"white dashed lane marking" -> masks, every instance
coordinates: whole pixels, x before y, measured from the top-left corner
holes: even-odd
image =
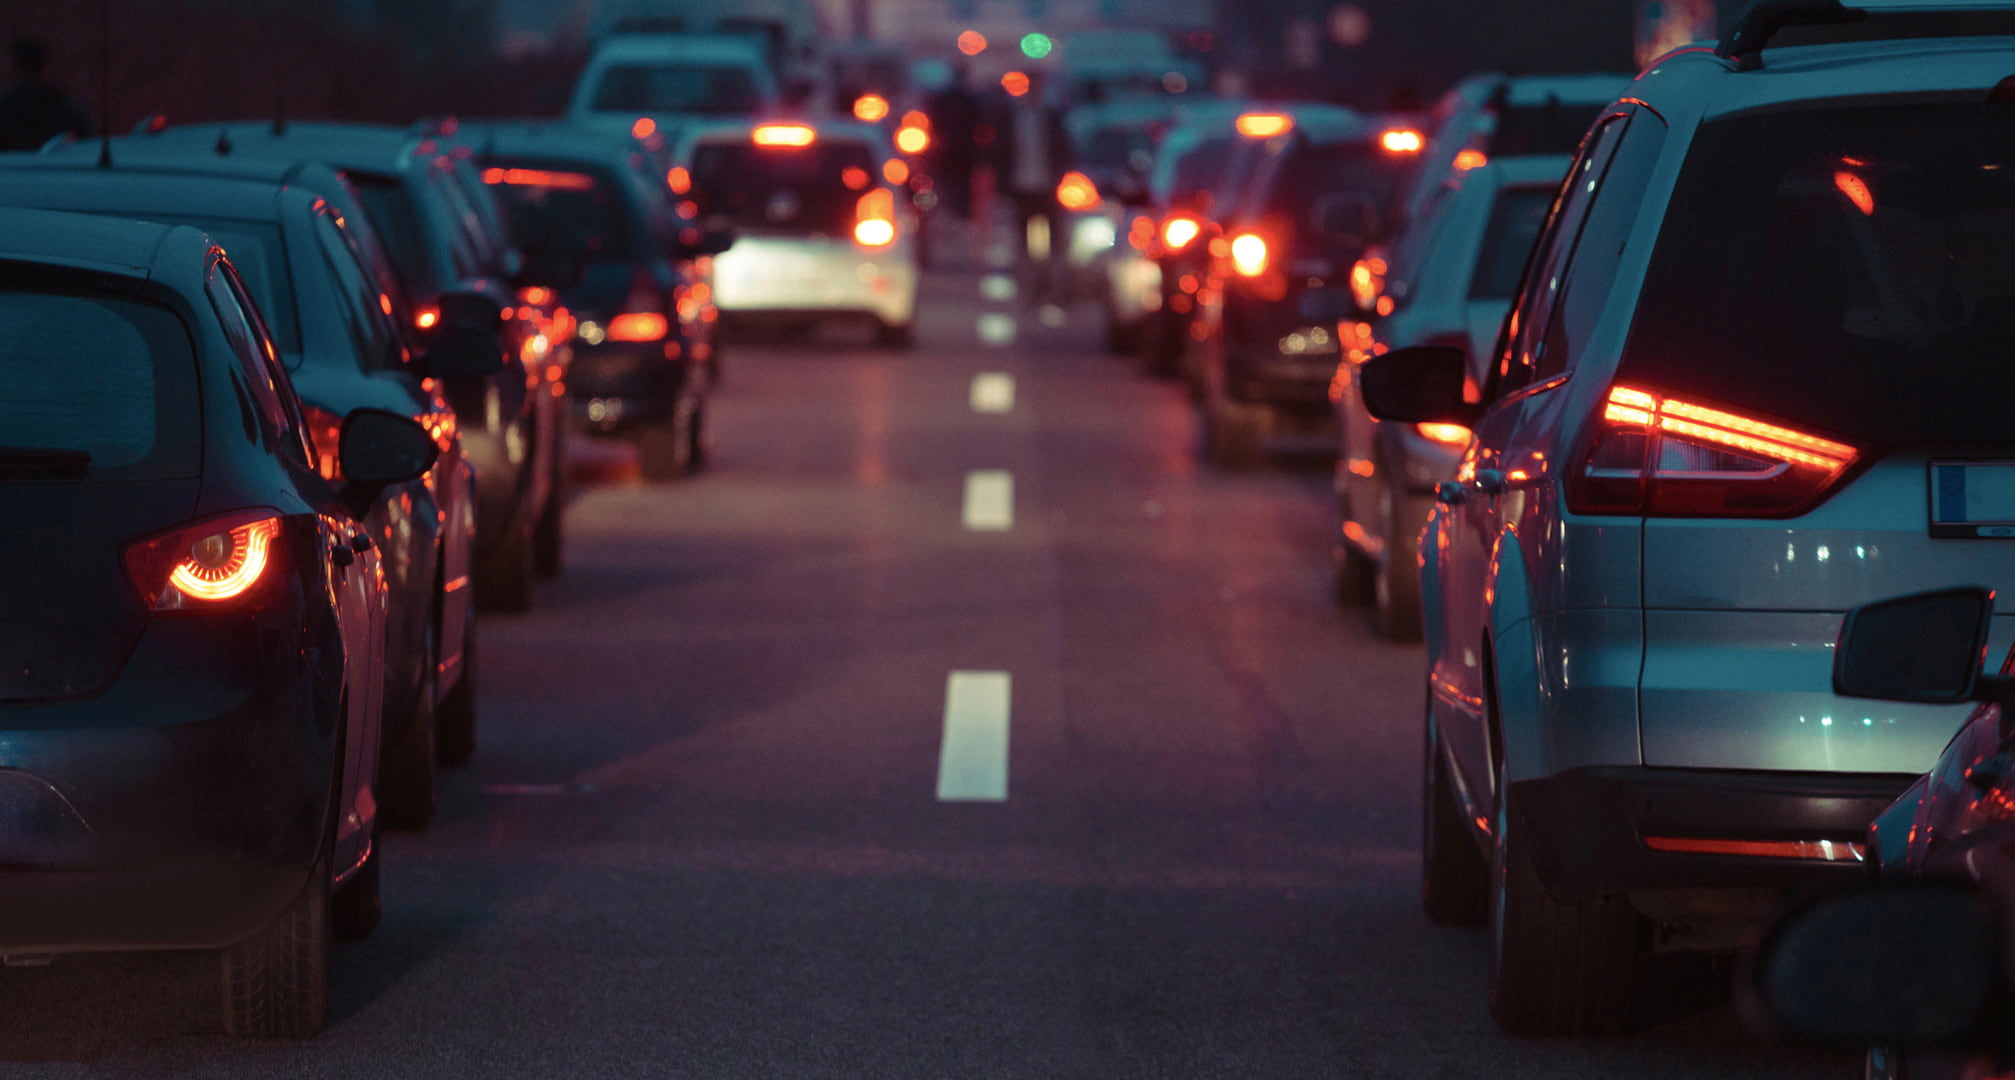
[[[1012,344],[1016,337],[1016,323],[1012,315],[996,312],[989,312],[979,316],[976,327],[979,340],[985,345],[1003,346]]]
[[[1017,287],[1014,278],[1006,274],[996,273],[983,276],[980,285],[980,292],[983,299],[994,302],[1005,302],[1013,300],[1017,294]]]
[[[1007,794],[1007,782],[1011,681],[1008,671],[953,671],[948,675],[937,789],[939,801],[1005,801]]]
[[[976,375],[972,381],[970,393],[970,407],[975,413],[1007,413],[1013,409],[1015,401],[1015,384],[1013,376],[1005,373],[989,372]]]
[[[1011,474],[1003,470],[978,470],[967,474],[964,491],[962,518],[964,526],[968,531],[1007,531],[1013,527],[1013,482]]]

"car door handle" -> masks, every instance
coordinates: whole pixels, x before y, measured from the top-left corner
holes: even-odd
[[[1506,488],[1506,478],[1504,473],[1497,469],[1478,469],[1475,474],[1473,480],[1473,485],[1478,491],[1488,495],[1495,495],[1500,493]]]

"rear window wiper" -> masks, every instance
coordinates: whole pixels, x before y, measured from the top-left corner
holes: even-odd
[[[0,446],[0,480],[57,479],[82,479],[87,475],[92,458],[88,451],[74,449]]]

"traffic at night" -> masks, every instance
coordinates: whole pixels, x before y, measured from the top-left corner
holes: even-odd
[[[0,12],[11,74],[0,94],[0,774],[0,1074],[9,1077],[1419,1077],[1992,1080],[2015,1072],[2015,606],[2015,301],[2015,3],[1998,0],[334,0],[26,0]]]

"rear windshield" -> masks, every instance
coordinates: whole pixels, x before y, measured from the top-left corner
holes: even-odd
[[[739,227],[846,234],[853,226],[856,204],[877,172],[869,147],[857,140],[821,140],[807,147],[770,147],[741,142],[703,144],[696,149],[692,170],[693,196],[703,214],[722,214]]]
[[[1866,441],[2008,441],[2015,432],[2015,200],[2015,107],[1986,104],[1917,104],[1782,111],[1703,124],[1680,177],[1648,274],[1624,359],[1621,377]]]
[[[1556,188],[1503,188],[1496,196],[1471,281],[1470,298],[1474,300],[1510,300],[1514,297],[1528,257],[1551,206]]]
[[[665,112],[710,115],[740,115],[760,111],[765,104],[753,73],[744,66],[685,64],[632,64],[611,66],[605,70],[590,105],[596,111],[644,113]]]
[[[263,316],[278,348],[297,355],[304,349],[291,278],[284,256],[280,231],[276,224],[228,219],[198,218],[149,212],[140,217],[163,224],[183,224],[205,231],[227,253]]]
[[[1393,195],[1402,167],[1392,156],[1372,147],[1369,143],[1350,143],[1325,146],[1302,145],[1291,152],[1280,166],[1266,199],[1266,211],[1299,217],[1324,194],[1353,193],[1368,195],[1376,205],[1382,205]]]
[[[589,263],[628,262],[635,258],[632,229],[621,192],[612,176],[603,170],[550,161],[491,159],[481,176],[498,195],[514,235],[529,248],[579,252]]]
[[[1170,196],[1172,205],[1185,206],[1195,203],[1205,194],[1215,191],[1225,177],[1232,154],[1234,141],[1232,136],[1204,140],[1177,160]]]
[[[0,335],[0,483],[93,479],[126,480],[185,477],[197,474],[200,454],[196,368],[190,340],[179,318],[164,308],[122,298],[25,290],[0,284],[0,324],[23,332]]]
[[[1074,140],[1073,148],[1077,166],[1082,168],[1102,170],[1137,168],[1140,161],[1151,160],[1155,144],[1155,132],[1143,123],[1100,127],[1083,133],[1081,138]]]
[[[1573,154],[1603,106],[1550,101],[1544,104],[1503,107],[1496,112],[1494,126],[1483,149],[1491,157]]]

